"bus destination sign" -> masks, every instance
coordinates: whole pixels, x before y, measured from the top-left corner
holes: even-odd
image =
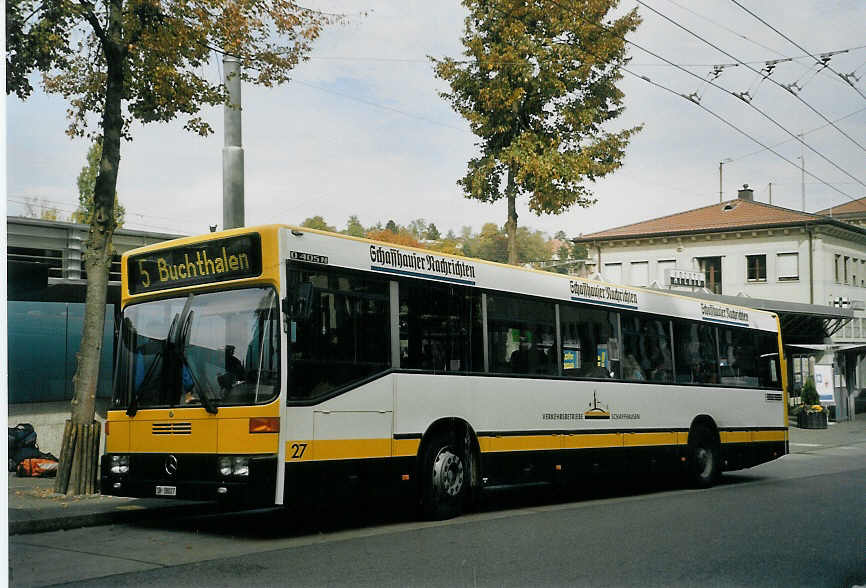
[[[261,242],[258,233],[215,240],[130,256],[128,260],[129,292],[133,294],[187,286],[191,286],[257,276],[261,274],[262,269],[261,252]]]

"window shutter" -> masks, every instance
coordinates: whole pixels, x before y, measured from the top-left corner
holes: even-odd
[[[799,277],[798,266],[798,253],[779,253],[777,256],[777,261],[776,268],[777,278],[781,280],[786,279],[796,279]]]

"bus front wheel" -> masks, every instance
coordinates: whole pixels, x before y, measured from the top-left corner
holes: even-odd
[[[426,518],[437,520],[451,518],[459,515],[468,490],[467,459],[453,435],[439,435],[428,444],[424,453],[422,466],[424,474],[423,481],[422,508]]]
[[[715,435],[706,426],[699,426],[690,431],[688,444],[689,450],[689,471],[692,483],[699,488],[707,488],[712,486],[718,481],[721,471],[720,464],[721,456],[720,445]]]

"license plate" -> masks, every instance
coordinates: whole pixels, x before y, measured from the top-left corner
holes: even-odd
[[[176,486],[156,486],[156,496],[176,496],[177,490]]]

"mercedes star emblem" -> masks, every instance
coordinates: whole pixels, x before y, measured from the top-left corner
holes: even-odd
[[[175,455],[169,455],[166,459],[164,464],[164,468],[166,472],[169,476],[173,476],[177,473],[178,467],[178,461]]]

